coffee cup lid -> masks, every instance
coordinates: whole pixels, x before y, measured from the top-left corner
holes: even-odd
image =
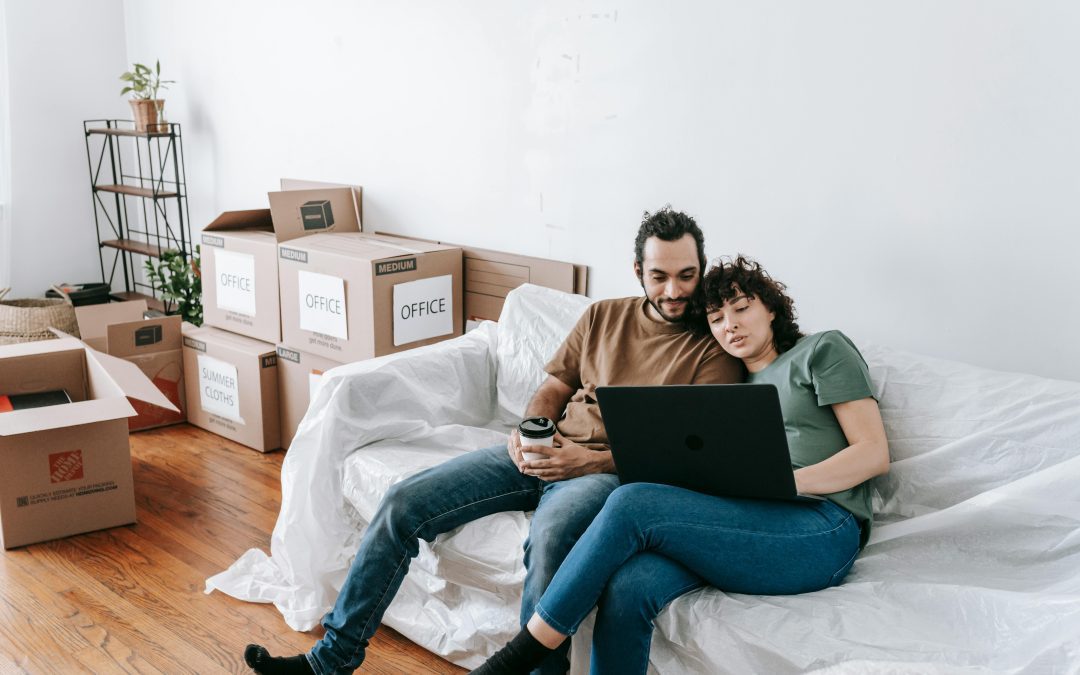
[[[555,425],[548,417],[539,416],[524,419],[518,426],[519,433],[523,436],[529,438],[544,438],[555,435]]]

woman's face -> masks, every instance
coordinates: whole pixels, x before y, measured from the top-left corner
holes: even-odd
[[[771,324],[775,316],[759,299],[747,296],[737,289],[735,296],[720,307],[708,312],[707,317],[712,334],[726,352],[743,361],[751,372],[756,372],[775,360],[778,354],[775,347]]]

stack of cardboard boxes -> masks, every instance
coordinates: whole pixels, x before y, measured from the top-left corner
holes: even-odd
[[[323,372],[341,364],[379,356],[455,337],[463,332],[461,248],[451,246],[361,233],[361,191],[355,187],[283,181],[281,191],[269,194],[270,209],[226,212],[202,231],[202,258],[204,327],[185,326],[183,343],[189,422],[262,452],[289,446],[315,392]]]

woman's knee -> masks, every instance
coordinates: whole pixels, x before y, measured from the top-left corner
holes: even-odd
[[[659,503],[663,498],[663,486],[645,483],[631,483],[620,486],[611,493],[598,517],[607,520],[611,524],[635,525],[643,521],[650,512],[650,506]]]
[[[673,599],[703,585],[703,581],[680,564],[659,554],[646,552],[632,557],[618,569],[609,581],[599,601],[600,612],[609,616],[620,617],[620,621],[630,619],[650,624]]]

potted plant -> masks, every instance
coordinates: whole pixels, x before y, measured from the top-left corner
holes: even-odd
[[[160,63],[158,59],[152,71],[148,66],[138,63],[133,64],[133,70],[123,73],[119,78],[128,83],[121,91],[121,96],[132,91],[133,97],[129,102],[133,111],[136,132],[163,132],[169,130],[163,115],[164,100],[158,98],[158,89],[165,89],[176,81],[160,80]]]
[[[145,260],[145,270],[153,287],[161,292],[166,314],[180,314],[184,320],[198,326],[202,326],[203,312],[201,297],[201,268],[200,264],[201,246],[196,246],[190,263],[181,252],[176,250],[163,251],[159,264],[155,265],[152,259]]]

